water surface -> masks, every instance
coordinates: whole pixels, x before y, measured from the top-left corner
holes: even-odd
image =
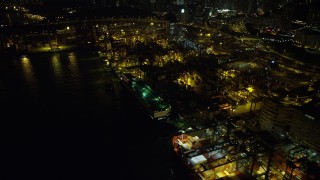
[[[174,157],[170,148],[170,135],[175,129],[164,123],[156,123],[152,122],[131,96],[119,83],[115,76],[106,74],[96,52],[88,50],[37,54],[31,54],[26,57],[12,57],[2,58],[0,62],[0,99],[2,104],[1,127],[1,145],[5,152],[3,163],[8,173],[7,179],[16,179],[16,177],[43,179],[74,179],[78,178],[91,179],[111,179],[116,176],[120,179],[132,178],[139,179],[179,179],[179,164]],[[115,92],[106,92],[105,87],[106,82],[113,82],[115,86]]]

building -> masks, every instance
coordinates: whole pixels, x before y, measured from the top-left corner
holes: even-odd
[[[257,10],[257,0],[251,0],[247,1],[239,0],[235,0],[235,10],[238,12],[242,12],[248,14],[252,14],[256,12]]]
[[[320,124],[320,118],[319,111],[320,113],[319,102],[318,105],[314,106],[314,105],[298,109],[302,117],[298,118],[293,118],[292,121],[290,129],[289,134],[292,139],[292,140],[311,148],[315,150],[320,151],[320,130],[319,132]]]
[[[295,32],[294,40],[294,44],[298,47],[320,51],[320,30],[313,29],[307,28],[302,28],[304,29],[300,29]]]
[[[286,32],[290,32],[292,28],[292,23],[294,15],[294,9],[290,6],[286,6],[283,8],[278,8],[273,11],[273,18],[275,19],[275,23],[274,27],[275,27],[277,31]]]
[[[153,1],[154,5],[154,10],[158,12],[163,12],[167,11],[167,0],[153,0],[154,2]]]
[[[320,26],[320,10],[314,9],[309,9],[306,23],[306,26],[312,28],[318,28],[319,30]]]
[[[320,130],[319,132],[320,124],[320,117],[319,113],[320,111],[320,107],[319,103],[315,100],[301,106],[286,105],[278,100],[268,98],[264,99],[259,118],[260,123],[260,127],[262,130],[266,130],[279,137],[287,135],[295,142],[306,146],[317,151],[320,151]]]
[[[261,109],[260,116],[259,114],[260,127],[262,130],[266,130],[272,133],[277,134],[282,134],[285,130],[289,130],[290,125],[293,117],[297,118],[302,116],[301,114],[297,113],[297,111],[293,108],[289,106],[285,106],[281,103],[273,99],[271,99],[265,98],[263,102]]]

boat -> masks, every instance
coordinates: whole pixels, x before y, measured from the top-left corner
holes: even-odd
[[[171,112],[171,105],[166,101],[159,96],[145,83],[141,80],[136,78],[130,73],[121,73],[120,72],[119,77],[122,83],[126,89],[128,89],[131,94],[133,94],[135,98],[143,107],[148,113],[152,119],[158,120],[167,119],[167,118]]]

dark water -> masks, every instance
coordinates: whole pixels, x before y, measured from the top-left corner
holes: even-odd
[[[170,148],[170,135],[175,129],[164,123],[154,123],[146,116],[133,99],[122,87],[114,76],[105,73],[97,55],[94,51],[83,51],[78,51],[28,55],[28,59],[11,57],[1,58],[0,63],[0,93],[1,111],[0,144],[2,152],[0,161],[3,166],[4,179],[119,179],[186,179],[180,169],[179,165]],[[111,93],[105,90],[106,81],[115,83],[115,92]]]

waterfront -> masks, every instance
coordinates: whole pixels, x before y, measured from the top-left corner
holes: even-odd
[[[67,51],[51,53],[30,54],[23,58],[1,58],[1,87],[2,117],[1,146],[5,151],[3,164],[6,169],[8,179],[32,178],[37,179],[74,179],[78,178],[93,179],[107,179],[115,176],[119,179],[131,178],[136,179],[168,179],[172,178],[179,179],[179,166],[170,147],[170,134],[175,130],[166,123],[153,123],[136,104],[135,100],[122,88],[116,78],[105,73],[96,52],[89,51]],[[105,86],[107,81],[112,81],[115,85],[115,91],[111,93],[106,91]]]
[[[317,18],[320,14],[318,2],[298,1],[267,3],[262,2],[253,6],[254,2],[214,3],[199,1],[192,3],[160,2],[154,0],[152,6],[141,3],[125,1],[103,4],[93,1],[86,5],[55,3],[62,6],[55,8],[50,4],[36,4],[32,1],[4,1],[0,5],[0,100],[1,104],[0,147],[3,152],[0,158],[5,179],[184,179],[190,179],[181,175],[186,171],[195,179],[247,179],[320,179],[319,102],[320,98],[319,49],[320,36]],[[118,79],[108,71],[132,74],[135,78],[143,80],[159,97],[148,98],[150,94],[137,87],[147,110],[149,103],[162,99],[168,100],[172,108],[166,108],[166,112],[171,112],[168,122],[153,122],[131,95],[120,86]],[[17,53],[19,57],[4,57],[2,53],[6,54]],[[170,142],[173,144],[177,157],[173,154]],[[173,134],[176,130],[173,126],[179,127],[179,134]],[[21,57],[22,53],[31,53]]]

